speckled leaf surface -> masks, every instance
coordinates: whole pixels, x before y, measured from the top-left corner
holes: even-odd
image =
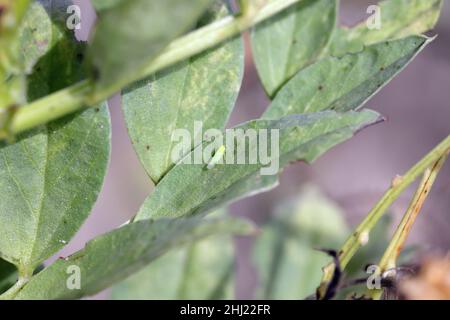
[[[351,28],[343,27],[336,29],[326,53],[335,56],[339,56],[348,52],[357,52],[362,50],[364,46],[370,45],[379,42],[420,34],[433,29],[439,18],[443,2],[442,0],[386,0],[379,3],[381,23],[380,28],[368,28],[366,20],[363,22]]]
[[[112,86],[118,90],[134,79],[134,75],[146,64],[152,61],[157,54],[173,39],[188,31],[194,25],[210,3],[210,0],[162,0],[124,0],[111,3],[100,2],[97,7],[109,6],[100,12],[89,51],[90,62],[93,75],[96,79],[96,90],[101,90]]]
[[[102,185],[109,157],[109,148],[110,131],[109,114],[105,106],[96,110],[91,109],[82,113],[50,124],[18,137],[18,141],[11,145],[2,144],[0,148],[0,256],[25,270],[31,271],[41,262],[63,247],[77,231],[90,212]]]
[[[110,144],[110,124],[109,113],[105,104],[64,118],[15,137],[17,141],[12,144],[0,143],[0,238],[0,256],[19,267],[22,272],[30,274],[37,265],[63,247],[76,232],[89,214],[101,188],[109,158]],[[81,79],[81,62],[77,57],[83,45],[76,43],[72,34],[61,29],[61,24],[65,25],[65,21],[60,14],[66,10],[63,2],[42,1],[43,8],[51,15],[51,30],[29,33],[22,37],[22,48],[30,48],[45,34],[51,35],[46,54],[32,50],[34,56],[43,55],[27,76],[28,94],[28,101],[33,101]],[[35,13],[42,14],[42,10]]]
[[[31,3],[30,7],[25,16],[20,31],[19,37],[21,59],[23,64],[23,68],[26,73],[30,73],[33,67],[38,60],[47,53],[49,49],[58,40],[58,35],[52,33],[54,25],[48,11],[50,11],[49,5],[45,6],[43,1]]]
[[[263,116],[266,119],[275,119],[290,114],[300,114],[330,109],[341,111],[358,109],[407,65],[431,40],[421,36],[412,36],[407,38],[381,43],[366,47],[363,51],[353,54],[347,54],[341,58],[329,57],[319,61],[301,71],[282,88]]]
[[[194,132],[194,121],[202,121],[204,131],[210,128],[223,129],[234,106],[242,82],[244,53],[242,39],[238,37],[220,46],[188,60],[157,74],[126,89],[123,95],[123,108],[129,133],[135,149],[144,167],[151,178],[156,184],[168,172],[179,159],[173,159],[172,154],[173,148],[179,142],[172,137],[175,129],[186,129],[191,134],[192,142],[201,140],[200,132]],[[223,7],[219,14],[212,10],[200,24],[204,24],[227,13]]]
[[[224,236],[208,238],[185,248],[170,252],[153,262],[147,267],[121,283],[113,287],[112,294],[112,299],[126,300],[133,299],[144,300],[148,299],[178,300],[186,299],[190,300],[227,299],[233,299],[233,270],[234,252],[231,237]]]
[[[252,260],[258,273],[259,283],[256,294],[258,299],[304,299],[313,293],[322,275],[321,267],[329,261],[329,257],[314,248],[338,248],[347,235],[349,231],[340,208],[321,194],[317,189],[311,187],[303,191],[300,197],[278,208],[273,218],[264,226],[256,239]]]
[[[99,237],[88,243],[84,249],[66,259],[60,259],[34,277],[17,295],[15,299],[74,299],[92,295],[127,277],[143,268],[147,264],[156,259],[169,250],[206,237],[212,235],[228,234],[232,233],[241,234],[247,234],[254,231],[254,227],[249,223],[239,219],[203,219],[191,218],[189,219],[163,219],[156,221],[147,220],[133,223]],[[80,267],[81,285],[81,290],[68,290],[66,283],[68,278],[67,269],[70,265]]]
[[[30,3],[30,0],[0,0],[1,13],[0,16],[0,106],[0,128],[3,128],[8,121],[7,113],[12,109],[25,102],[26,88],[24,78],[22,71],[22,64],[20,60],[19,37],[21,23]]]
[[[301,69],[317,59],[327,45],[336,24],[337,8],[337,1],[331,0],[303,0],[280,14],[257,25],[252,32],[251,42],[254,57],[258,72],[265,89],[269,96],[274,96],[280,87]]]
[[[170,171],[146,200],[137,215],[137,219],[156,218],[167,216],[176,217],[204,213],[231,200],[228,195],[236,185],[241,187],[244,180],[248,178],[255,179],[263,165],[261,161],[251,165],[247,160],[245,165],[218,164],[208,171],[205,164],[185,164],[181,162]],[[301,160],[310,162],[335,145],[348,139],[358,130],[380,120],[380,116],[372,111],[338,113],[330,111],[312,114],[291,116],[277,120],[257,120],[241,125],[240,129],[268,129],[268,142],[271,138],[271,128],[279,131],[279,144],[280,168],[292,161]],[[248,149],[247,154],[258,154],[256,136],[250,137],[244,141]],[[193,151],[194,155],[196,150],[203,146],[199,146]],[[234,151],[236,160],[237,147]]]

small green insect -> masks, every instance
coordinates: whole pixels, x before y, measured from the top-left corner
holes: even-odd
[[[216,164],[220,163],[219,162],[223,157],[225,153],[226,149],[224,145],[221,145],[214,155],[210,161],[207,166],[207,169],[210,170],[214,168]]]

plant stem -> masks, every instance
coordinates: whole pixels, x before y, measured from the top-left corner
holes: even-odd
[[[430,168],[426,170],[421,181],[409,206],[394,234],[392,239],[381,260],[380,259],[378,275],[383,275],[386,271],[394,269],[399,255],[414,223],[424,204],[436,179],[448,156],[444,155]],[[369,296],[373,299],[380,299],[383,291],[382,289],[377,289],[369,291]]]
[[[156,72],[187,59],[208,49],[212,48],[263,21],[279,13],[294,4],[303,0],[278,0],[270,2],[255,13],[233,16],[228,16],[211,24],[190,33],[174,41],[154,60],[148,65],[126,79],[126,86],[138,80],[148,77]],[[105,100],[121,89],[115,84],[98,92],[93,90],[94,82],[90,80],[85,80],[81,82],[24,106],[16,112],[9,128],[0,133],[0,139],[5,139],[8,133],[16,134],[82,109],[88,106],[92,106]]]
[[[404,176],[396,179],[388,190],[346,241],[339,252],[339,259],[342,270],[344,269],[361,246],[363,246],[368,238],[370,232],[392,203],[397,199],[400,194],[416,180],[418,176],[422,174],[436,162],[450,151],[450,135],[437,146],[408,171]],[[333,262],[323,268],[324,274],[322,278],[321,283],[318,289],[318,295],[320,299],[325,292],[336,268]]]
[[[2,294],[0,296],[0,300],[12,300],[17,294],[29,281],[32,275],[32,272],[30,273],[19,270],[19,277],[16,283],[12,287]]]

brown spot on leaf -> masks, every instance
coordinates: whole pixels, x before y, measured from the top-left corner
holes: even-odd
[[[324,88],[321,84],[318,88],[319,91],[322,91]]]

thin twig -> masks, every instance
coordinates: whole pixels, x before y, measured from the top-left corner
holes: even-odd
[[[394,234],[394,235],[379,264],[379,274],[383,274],[388,270],[395,268],[398,257],[400,254],[407,238],[413,225],[416,220],[435,181],[448,156],[447,154],[442,157],[430,168],[426,170],[421,181],[409,206]],[[374,290],[370,290],[369,295],[374,299],[378,299],[382,296],[383,289],[376,289]]]
[[[370,232],[386,211],[405,189],[411,185],[417,178],[442,157],[450,152],[450,135],[423,158],[403,176],[395,179],[390,187],[379,201],[368,214],[366,217],[346,241],[339,252],[339,259],[341,268],[344,269],[361,246],[367,242]],[[335,265],[332,262],[323,268],[324,273],[318,291],[319,298],[323,297],[334,274]]]

